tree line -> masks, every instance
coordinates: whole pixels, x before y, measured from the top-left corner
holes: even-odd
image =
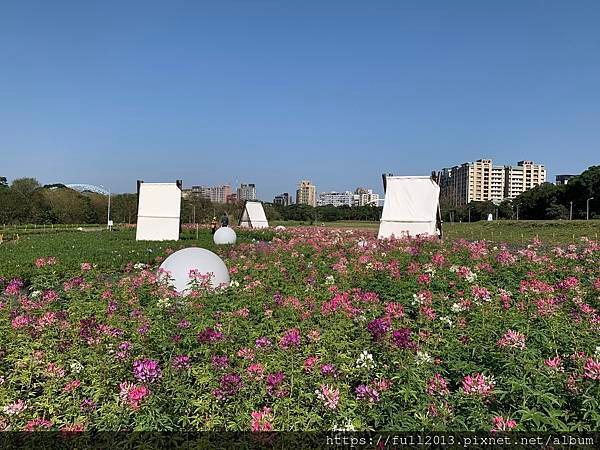
[[[457,208],[442,198],[440,204],[443,222],[485,221],[490,213],[497,219],[570,219],[572,206],[572,219],[586,219],[587,201],[590,197],[590,218],[600,218],[600,166],[592,166],[581,174],[573,178],[565,185],[543,184],[523,193],[513,200],[505,200],[498,204],[490,202],[474,202]],[[9,186],[6,177],[0,177],[0,224],[84,224],[107,223],[108,197],[90,192],[79,192],[59,184],[42,186],[35,178],[16,178]],[[344,220],[379,221],[382,208],[372,206],[354,207],[312,206],[295,204],[286,206],[263,203],[268,220],[291,220],[311,223]],[[213,203],[204,198],[192,195],[182,200],[181,217],[183,223],[209,223],[213,217],[219,218],[226,211],[234,224],[242,214],[243,202],[232,204]],[[111,219],[116,223],[134,224],[137,220],[137,195],[129,193],[111,195]]]
[[[35,178],[25,178],[15,179],[9,186],[6,177],[0,177],[0,224],[102,224],[107,222],[108,214],[108,196],[90,192],[79,192],[60,184],[42,186]],[[332,206],[314,207],[306,205],[294,205],[284,206],[264,203],[264,207],[268,220],[290,220],[307,222],[345,220],[379,220],[381,209],[369,206],[361,207],[341,207],[337,208]],[[236,223],[242,213],[243,201],[232,204],[213,203],[202,197],[192,195],[182,199],[181,212],[182,223],[209,223],[213,217],[219,219],[226,211],[231,218],[231,223]],[[111,219],[116,223],[132,224],[137,222],[137,194],[111,194]]]

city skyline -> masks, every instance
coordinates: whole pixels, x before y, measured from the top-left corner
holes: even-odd
[[[185,185],[243,181],[250,174],[267,200],[281,192],[292,191],[296,181],[308,176],[324,192],[347,186],[370,186],[381,191],[380,174],[428,175],[430,171],[483,157],[495,160],[517,161],[524,158],[546,163],[549,181],[559,174],[579,173],[598,162],[600,139],[600,90],[596,89],[600,73],[600,3],[592,1],[568,2],[438,2],[435,6],[408,2],[307,1],[283,6],[267,1],[200,4],[177,2],[158,4],[107,1],[95,4],[63,0],[30,6],[25,2],[9,2],[0,15],[2,69],[0,73],[0,150],[3,174],[11,179],[33,175],[46,185],[53,182],[102,184],[115,192],[134,192],[136,179],[159,181],[182,179]]]

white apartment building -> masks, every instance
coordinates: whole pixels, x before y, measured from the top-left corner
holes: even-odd
[[[544,166],[526,160],[518,162],[516,166],[505,166],[493,165],[492,159],[481,159],[474,162],[463,163],[459,166],[442,169],[439,174],[441,193],[441,197],[450,201],[453,206],[465,205],[473,201],[491,201],[498,204],[505,198],[513,199],[521,193],[546,181],[546,172]]]
[[[360,187],[355,190],[354,196],[354,200],[353,205],[356,206],[366,206],[368,205],[377,206],[379,202],[379,194],[373,193],[372,189],[368,189]]]
[[[330,192],[324,192],[319,194],[318,203],[317,201],[318,206],[325,206],[329,205],[337,207],[342,206],[353,206],[354,202],[354,194],[348,191],[344,192],[337,192],[334,191]]]

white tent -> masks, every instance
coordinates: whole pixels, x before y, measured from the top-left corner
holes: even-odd
[[[180,224],[181,190],[176,183],[144,183],[139,183],[138,204],[138,214],[136,236],[136,240],[147,240],[151,241],[162,240],[179,240]]]
[[[439,204],[439,196],[440,190],[439,186],[430,176],[384,176],[385,199],[378,236],[379,239],[394,237],[398,238],[423,234],[430,235],[438,235],[437,217]]]
[[[246,201],[242,215],[238,224],[242,227],[251,228],[265,228],[269,227],[267,219],[261,202],[253,201]]]

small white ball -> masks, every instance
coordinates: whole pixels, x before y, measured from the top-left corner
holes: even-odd
[[[201,274],[211,274],[211,279],[210,283],[213,288],[222,287],[228,287],[230,280],[229,272],[225,264],[219,256],[212,252],[206,249],[194,247],[190,247],[178,251],[168,256],[160,266],[160,270],[170,277],[172,286],[181,294],[186,295],[189,284],[191,279],[189,274],[191,270],[195,270]]]
[[[236,234],[234,230],[229,227],[221,227],[217,229],[213,237],[214,243],[218,245],[231,244],[236,244]]]

